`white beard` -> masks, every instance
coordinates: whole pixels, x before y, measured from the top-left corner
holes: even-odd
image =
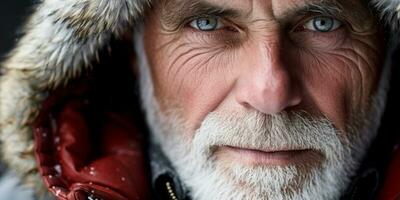
[[[165,113],[161,112],[153,91],[153,84],[143,44],[142,32],[136,32],[135,37],[135,46],[138,56],[141,96],[144,108],[151,133],[152,142],[158,144],[172,163],[184,184],[189,188],[193,199],[198,200],[218,199],[223,200],[251,200],[268,199],[277,200],[281,199],[296,200],[323,199],[338,199],[347,187],[367,149],[376,134],[386,99],[386,89],[389,75],[388,68],[384,71],[378,92],[369,111],[353,117],[360,120],[353,120],[352,124],[347,127],[346,133],[339,132],[326,118],[312,116],[304,112],[293,112],[267,116],[257,112],[231,114],[214,112],[208,114],[195,134],[187,134],[185,120],[174,109]],[[225,163],[215,159],[214,148],[221,145],[238,146],[255,149],[261,149],[267,147],[271,149],[291,148],[296,149],[311,149],[320,153],[318,161],[296,165],[268,167],[264,166],[245,166],[238,163]]]

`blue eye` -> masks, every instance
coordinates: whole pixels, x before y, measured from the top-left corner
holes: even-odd
[[[341,22],[333,18],[329,17],[316,17],[310,20],[305,23],[304,28],[312,31],[323,32],[328,32],[333,31],[339,28],[342,24]]]
[[[224,25],[219,17],[207,16],[209,17],[201,17],[194,20],[190,22],[190,25],[191,27],[201,31],[212,31],[220,29],[224,27]]]

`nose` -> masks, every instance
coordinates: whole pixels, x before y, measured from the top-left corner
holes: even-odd
[[[240,76],[237,83],[236,98],[241,105],[252,108],[266,114],[276,114],[288,108],[300,104],[302,100],[301,95],[295,80],[293,71],[290,71],[290,67],[294,67],[286,64],[289,58],[282,59],[283,51],[278,41],[264,45],[258,45],[256,52],[252,51],[252,56],[249,56],[243,64],[246,69]]]

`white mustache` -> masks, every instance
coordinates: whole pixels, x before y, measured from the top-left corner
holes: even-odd
[[[241,114],[221,115],[217,113],[210,113],[205,119],[198,130],[196,132],[191,145],[198,155],[202,155],[208,158],[212,156],[214,149],[220,146],[230,146],[249,149],[254,149],[269,152],[273,151],[292,150],[303,150],[307,149],[314,150],[321,153],[326,157],[336,156],[344,156],[334,152],[343,152],[342,148],[348,145],[342,145],[348,141],[341,132],[333,126],[333,125],[327,118],[321,117],[314,117],[304,112],[284,112],[274,115],[266,115],[256,112]]]

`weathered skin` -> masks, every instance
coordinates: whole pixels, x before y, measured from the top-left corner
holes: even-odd
[[[370,13],[365,13],[339,30],[322,35],[306,31],[291,31],[283,29],[272,15],[281,16],[283,6],[292,5],[303,1],[274,1],[269,6],[261,1],[232,1],[224,0],[211,2],[251,11],[248,17],[238,18],[225,25],[241,25],[254,21],[247,26],[240,26],[240,32],[234,32],[230,29],[207,34],[202,34],[189,27],[172,32],[161,29],[159,20],[162,16],[145,14],[144,9],[152,1],[142,0],[124,0],[112,1],[90,0],[44,0],[39,2],[23,29],[24,34],[17,43],[15,48],[1,63],[2,74],[0,78],[0,134],[1,162],[17,173],[10,176],[21,182],[15,185],[29,190],[29,197],[35,195],[36,199],[47,191],[35,160],[32,124],[41,110],[43,101],[57,89],[93,66],[98,60],[99,52],[109,47],[110,38],[121,39],[122,35],[131,32],[138,18],[144,17],[146,22],[146,47],[153,57],[151,63],[158,98],[162,100],[163,110],[178,106],[190,124],[190,136],[208,112],[224,110],[233,111],[259,110],[265,113],[273,113],[285,109],[301,109],[327,116],[342,130],[352,113],[349,108],[359,109],[368,105],[370,94],[376,92],[375,87],[380,72],[378,56],[371,56],[376,52],[383,53],[380,46],[376,45],[382,37],[375,34],[378,27],[373,27],[371,21],[365,20]],[[399,0],[371,0],[371,5],[383,16],[380,23],[389,25],[388,30],[394,32],[399,28]],[[295,18],[282,24],[292,27],[300,24],[300,18]],[[344,6],[352,9],[347,14],[351,15],[359,6]],[[350,4],[355,1],[342,0],[343,3]],[[165,23],[170,30],[174,24]],[[326,42],[316,43],[317,39]],[[4,176],[4,181],[10,178]]]
[[[156,12],[152,12],[146,22],[145,43],[150,63],[157,96],[163,110],[178,108],[182,116],[188,120],[190,130],[187,134],[193,134],[206,115],[213,111],[242,112],[254,110],[267,114],[275,114],[288,109],[302,110],[329,118],[337,128],[344,130],[352,114],[368,107],[372,96],[375,92],[381,69],[383,41],[378,29],[368,11],[359,1],[345,2],[342,22],[342,26],[333,31],[324,33],[304,29],[305,23],[314,16],[309,14],[286,17],[284,13],[307,2],[302,0],[244,1],[229,1],[230,8],[237,9],[248,15],[222,21],[226,27],[216,31],[202,32],[189,26],[177,27],[163,20],[167,14],[156,13],[169,13],[169,6],[156,8]],[[226,1],[207,1],[225,8],[228,5]],[[352,15],[355,8],[363,18]]]

